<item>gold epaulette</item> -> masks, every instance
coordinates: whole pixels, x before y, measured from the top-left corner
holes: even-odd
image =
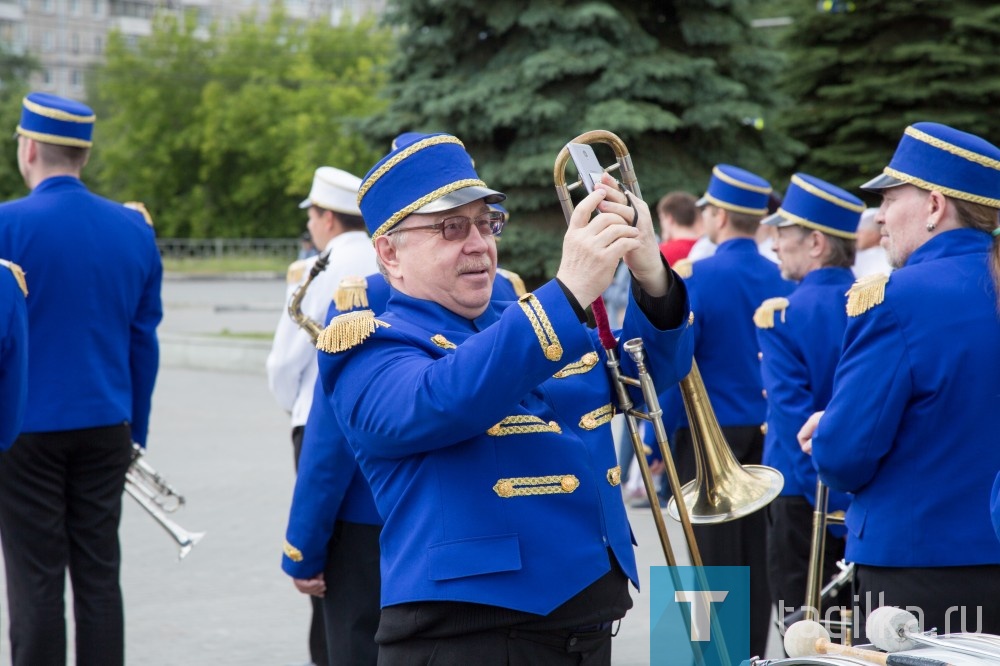
[[[304,559],[301,551],[293,546],[286,540],[284,543],[284,547],[283,549],[284,553],[288,558],[294,562],[300,562]]]
[[[302,281],[308,261],[307,259],[301,259],[290,264],[286,273],[286,284],[297,284]]]
[[[347,276],[341,280],[334,295],[334,302],[338,310],[345,312],[358,308],[368,308],[367,289],[367,281],[365,277],[361,276]]]
[[[675,262],[672,267],[673,271],[680,277],[684,279],[690,278],[693,273],[693,260],[686,258],[682,258]]]
[[[523,280],[517,273],[503,268],[498,267],[496,271],[510,282],[515,291],[515,295],[519,297],[527,293],[527,289]]]
[[[782,297],[768,298],[758,307],[753,316],[753,320],[757,327],[763,329],[769,329],[774,327],[775,323],[775,312],[781,312],[781,319],[784,323],[784,314],[789,305],[789,299]]]
[[[23,270],[19,265],[4,259],[0,259],[0,265],[7,267],[13,275],[15,280],[26,298],[28,294],[25,275]]]
[[[846,293],[847,297],[846,311],[848,316],[856,317],[870,310],[884,301],[885,291],[885,286],[889,280],[889,275],[878,273],[858,279]]]
[[[327,353],[335,353],[347,350],[359,345],[374,333],[377,327],[389,327],[389,324],[376,319],[373,310],[367,309],[345,313],[335,317],[319,336],[316,342],[316,348]]]
[[[124,202],[123,205],[128,208],[139,212],[143,217],[148,226],[152,227],[154,226],[152,218],[145,206],[142,202],[134,201]]]

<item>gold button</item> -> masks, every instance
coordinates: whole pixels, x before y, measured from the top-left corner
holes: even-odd
[[[766,422],[760,426],[760,432],[764,435],[766,435],[768,431],[768,427]]]
[[[571,493],[579,486],[579,482],[577,478],[571,475],[567,475],[561,479],[560,484],[562,490],[567,493]]]
[[[765,388],[761,393],[762,393],[762,397],[766,399],[767,397],[767,392]]]
[[[596,419],[592,416],[588,415],[582,419],[581,424],[585,429],[591,430],[597,427]]]
[[[562,433],[561,429],[559,425],[556,421],[550,421],[548,424],[551,429],[554,433],[560,434]]]
[[[759,361],[762,361],[763,357],[763,356],[762,352],[758,352],[757,357]]]
[[[503,480],[497,482],[493,488],[497,495],[503,498],[507,498],[512,497],[514,493],[513,484],[507,480]]]
[[[583,356],[582,360],[583,364],[589,367],[593,366],[598,362],[599,358],[597,352],[589,352]]]
[[[694,321],[694,317],[695,317],[693,312],[692,310],[689,314],[688,323],[689,325],[693,325]]]
[[[611,486],[618,486],[621,481],[621,469],[619,465],[608,470],[607,477],[608,481]]]
[[[547,346],[546,347],[544,352],[547,359],[551,361],[557,361],[561,359],[563,354],[563,350],[560,344],[555,343]]]

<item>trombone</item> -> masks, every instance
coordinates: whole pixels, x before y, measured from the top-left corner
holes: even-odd
[[[823,620],[820,616],[822,612],[821,604],[824,599],[835,598],[843,587],[852,582],[855,567],[854,563],[844,564],[837,562],[841,572],[823,587],[822,582],[823,576],[827,525],[844,525],[845,515],[843,511],[829,512],[829,488],[817,476],[816,491],[810,547],[810,556],[807,573],[806,595],[803,610],[803,619],[815,621],[840,630],[843,645],[851,645],[853,636],[853,610],[848,606],[840,608],[840,620]]]
[[[667,564],[675,567],[676,562],[659,506],[655,487],[646,459],[637,419],[651,422],[673,495],[667,512],[682,525],[692,564],[701,568],[702,562],[692,528],[692,524],[714,524],[738,519],[761,508],[777,497],[783,485],[783,477],[776,469],[759,465],[741,466],[736,460],[722,432],[710,403],[696,363],[692,361],[691,373],[680,382],[680,389],[691,429],[696,459],[696,479],[681,487],[670,450],[657,394],[646,365],[642,340],[637,338],[624,343],[623,348],[637,365],[637,378],[624,376],[621,372],[616,340],[611,332],[603,299],[599,297],[592,305],[600,339],[608,358],[607,365],[619,403],[619,409],[624,415]],[[622,182],[637,198],[641,198],[634,167],[626,146],[618,136],[604,129],[585,132],[571,141],[575,143],[602,143],[610,146],[616,156],[616,162],[604,170],[608,172],[620,170]],[[570,220],[573,210],[570,191],[581,186],[580,180],[567,185],[564,168],[571,158],[565,146],[557,155],[554,167],[554,179],[557,195],[566,220]],[[628,394],[628,385],[641,388],[647,411],[636,409]]]
[[[182,560],[203,537],[205,532],[188,532],[165,514],[175,512],[185,504],[185,499],[160,475],[147,463],[143,460],[143,450],[137,443],[133,443],[132,462],[126,473],[124,490],[167,532],[180,548],[178,560]]]

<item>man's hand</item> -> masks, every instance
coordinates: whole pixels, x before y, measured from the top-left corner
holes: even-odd
[[[616,212],[602,212],[601,205],[608,198],[616,195],[620,201],[624,201],[624,195],[607,185],[603,183],[580,202],[573,211],[564,240],[562,257],[556,277],[563,283],[583,307],[587,307],[597,299],[612,282],[619,260],[628,253],[640,248],[640,230],[630,226],[631,210],[627,205],[616,205],[615,210],[629,210],[627,220]],[[599,213],[591,221],[591,215],[596,209]]]
[[[318,597],[323,597],[326,591],[326,587],[323,573],[322,572],[311,578],[303,579],[293,578],[294,585],[299,592]]]
[[[825,411],[819,411],[810,416],[809,418],[799,431],[797,435],[798,442],[803,452],[809,455],[812,455],[812,438]]]

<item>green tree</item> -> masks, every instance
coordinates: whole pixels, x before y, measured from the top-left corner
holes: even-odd
[[[794,67],[788,69],[782,80],[783,89],[797,102],[780,117],[780,126],[810,148],[798,161],[797,168],[851,189],[880,172],[890,158],[906,125],[918,121],[938,121],[1000,142],[1000,53],[996,48],[1000,35],[1000,6],[991,0],[869,0],[865,2],[839,3],[854,11],[820,12],[811,0],[801,0],[795,22],[788,34],[788,52]]]
[[[308,190],[314,169],[326,163],[360,175],[378,157],[354,129],[356,122],[383,106],[375,95],[382,84],[382,66],[392,45],[387,33],[368,22],[334,27],[318,23],[304,24],[287,19],[277,2],[265,22],[248,16],[228,30],[213,28],[210,38],[202,39],[192,16],[180,21],[169,15],[157,18],[152,35],[131,50],[120,36],[109,40],[108,63],[95,79],[95,91],[103,111],[99,182],[118,199],[142,199],[152,211],[161,234],[170,236],[291,236],[304,229],[304,215],[295,208]]]
[[[486,182],[508,193],[512,220],[501,245],[501,261],[534,282],[555,272],[564,222],[552,190],[553,159],[565,142],[590,129],[610,129],[628,144],[646,200],[653,203],[669,189],[703,190],[714,162],[731,162],[767,173],[790,163],[789,153],[796,147],[765,124],[762,131],[756,128],[775,102],[772,82],[782,61],[762,33],[749,27],[749,0],[638,0],[634,2],[497,0],[486,5],[475,0],[398,0],[387,20],[401,31],[399,49],[390,69],[389,108],[364,126],[369,136],[386,146],[391,136],[403,131],[447,131],[463,139]],[[613,156],[605,152],[601,162],[609,164]]]
[[[38,68],[37,61],[28,55],[18,54],[10,51],[6,45],[0,43],[0,132],[6,133],[8,138],[19,122],[21,111],[21,101],[28,90],[27,82],[30,73]],[[27,192],[24,182],[19,171],[16,153],[16,141],[10,142],[4,141],[4,148],[0,157],[0,202],[24,196]]]

